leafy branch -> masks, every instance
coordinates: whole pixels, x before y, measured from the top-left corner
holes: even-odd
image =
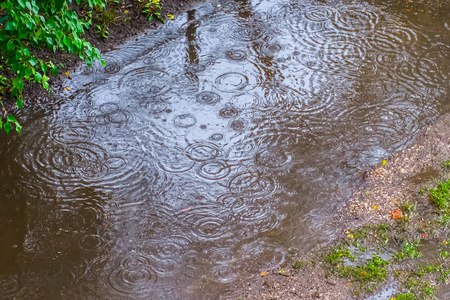
[[[86,6],[92,10],[95,7],[104,7],[104,0],[75,0],[74,4],[72,0],[4,0],[0,5],[0,45],[2,65],[0,69],[4,74],[13,74],[12,79],[0,74],[0,93],[10,92],[12,98],[16,98],[17,105],[21,110],[23,106],[22,90],[26,81],[40,83],[47,91],[49,76],[58,74],[58,67],[50,60],[39,59],[29,50],[32,48],[39,49],[46,48],[55,52],[59,50],[72,53],[78,56],[89,65],[101,57],[100,52],[82,37],[84,30],[89,28],[91,19],[79,19],[75,11],[69,9],[69,5],[81,5]],[[21,126],[14,117],[10,115],[3,126],[6,132],[10,131],[13,123],[16,127],[16,131],[20,132]]]

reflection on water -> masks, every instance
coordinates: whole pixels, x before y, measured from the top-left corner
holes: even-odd
[[[275,269],[288,259],[287,247],[294,247],[304,254],[317,244],[333,239],[335,234],[329,219],[359,181],[361,170],[403,148],[426,121],[447,109],[450,59],[450,31],[445,16],[434,15],[426,20],[366,4],[322,3],[243,0],[223,3],[215,7],[208,3],[106,55],[107,66],[84,67],[66,83],[73,89],[56,109],[23,117],[27,123],[21,136],[11,135],[1,141],[0,264],[0,298],[101,299],[209,299],[238,278],[267,269]]]

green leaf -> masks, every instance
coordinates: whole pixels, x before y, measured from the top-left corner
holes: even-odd
[[[8,115],[7,117],[7,121],[11,123],[15,123],[17,122],[16,118],[12,115]]]
[[[20,134],[21,131],[23,127],[18,123],[16,123],[16,131]]]
[[[101,64],[104,66],[106,66],[106,62],[104,60],[100,60]]]
[[[8,41],[7,45],[7,49],[8,51],[14,48],[14,43],[12,41]]]
[[[5,28],[8,31],[12,31],[16,29],[17,27],[17,23],[13,21],[9,22],[8,22]]]
[[[42,77],[41,73],[37,72],[34,74],[34,82],[39,82],[42,78]]]
[[[12,124],[10,123],[5,123],[4,125],[4,129],[8,135],[9,132],[12,128]]]
[[[6,33],[5,31],[1,31],[0,34],[0,41],[4,41],[8,39],[6,38],[8,38]]]
[[[8,15],[6,16],[4,16],[0,18],[0,23],[3,23],[10,18],[9,17]]]
[[[55,65],[53,68],[52,66],[51,73],[55,76],[59,75],[58,74],[58,69]]]
[[[44,75],[46,74],[48,67],[46,64],[42,64],[41,67],[42,70]]]
[[[21,100],[20,98],[16,100],[16,103],[20,110],[22,110],[23,106],[23,103],[22,98]]]
[[[29,63],[34,67],[37,63],[38,65],[38,61],[34,58],[33,57],[29,59]]]
[[[65,0],[55,0],[55,7],[57,10],[61,10],[65,3]]]

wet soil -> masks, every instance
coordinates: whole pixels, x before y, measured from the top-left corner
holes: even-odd
[[[97,31],[96,26],[99,22],[97,18],[101,17],[101,13],[94,12],[93,24],[90,29],[85,32],[85,39],[100,50],[101,53],[104,54],[114,50],[119,46],[145,31],[158,28],[162,23],[158,20],[154,20],[149,22],[145,14],[143,14],[139,3],[132,0],[126,0],[119,4],[112,2],[109,3],[107,9],[114,11],[115,19],[107,26],[108,34],[108,38],[103,38]],[[56,103],[60,97],[59,95],[64,88],[63,83],[66,78],[66,72],[71,73],[83,64],[79,57],[70,53],[60,51],[54,52],[47,49],[30,49],[38,58],[51,60],[56,65],[62,64],[65,66],[59,68],[59,74],[57,77],[51,76],[49,83],[49,91],[45,90],[40,84],[28,82],[25,86],[23,92],[24,110],[33,106],[38,107],[45,103]],[[169,14],[176,16],[203,2],[203,0],[161,0],[161,15],[166,16]],[[1,95],[6,110],[2,113],[6,116],[11,113],[17,113],[18,109],[14,101],[8,94]],[[83,16],[84,12],[77,8],[76,10],[79,16]]]
[[[420,240],[422,245],[439,244],[447,245],[449,234],[447,226],[437,226],[433,222],[437,216],[436,208],[431,204],[428,195],[429,189],[434,188],[440,182],[450,179],[450,170],[441,163],[450,160],[450,114],[445,114],[428,126],[422,129],[410,146],[372,168],[368,173],[365,182],[355,192],[351,199],[336,215],[334,225],[339,228],[340,236],[328,246],[321,246],[311,255],[304,257],[296,257],[281,270],[270,272],[266,275],[257,274],[250,280],[244,280],[229,290],[220,299],[390,299],[401,292],[401,287],[397,280],[390,278],[377,290],[376,295],[354,296],[352,284],[348,279],[331,276],[323,260],[323,255],[330,249],[330,245],[336,245],[348,238],[349,229],[353,230],[375,224],[389,224],[394,232],[410,240]],[[408,221],[394,219],[392,212],[397,210],[405,204],[409,204],[415,207]],[[448,293],[445,283],[436,284],[438,299],[447,299]],[[296,260],[302,262],[295,271],[293,265]]]

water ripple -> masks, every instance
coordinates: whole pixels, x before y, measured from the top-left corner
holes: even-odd
[[[347,5],[339,7],[339,13],[335,17],[333,24],[336,28],[345,32],[351,32],[358,33],[372,31],[376,28],[375,27],[379,22],[379,13],[372,8],[362,5]]]
[[[237,26],[237,29],[233,30],[232,34],[233,35],[231,36],[237,40],[244,42],[248,42],[255,41],[263,37],[264,33],[265,35],[264,29],[260,24],[243,21],[244,22],[239,22]]]
[[[249,80],[247,76],[243,74],[236,72],[229,72],[221,75],[216,78],[215,83],[216,88],[221,91],[226,92],[233,92],[237,90],[240,90],[244,88],[249,84]]]
[[[270,176],[270,174],[264,174],[257,172],[248,171],[243,173],[235,175],[233,178],[231,178],[228,184],[229,191],[234,194],[253,197],[269,196],[277,192],[278,188],[278,183],[274,177]]]
[[[240,61],[244,60],[247,58],[247,54],[243,51],[239,50],[231,50],[226,52],[226,56],[231,60]]]
[[[93,143],[80,143],[71,144],[70,147],[63,145],[46,146],[48,148],[40,149],[36,149],[37,152],[31,153],[32,157],[27,161],[23,163],[26,169],[34,170],[39,178],[46,182],[53,183],[58,186],[61,179],[67,183],[71,181],[79,182],[82,180],[92,180],[97,181],[107,172],[108,168],[106,164],[107,154],[105,149]]]
[[[116,292],[125,296],[144,294],[147,296],[151,293],[153,284],[157,281],[157,275],[152,266],[150,258],[146,255],[137,253],[124,258],[117,267],[113,268],[108,275],[106,283],[108,288]]]
[[[20,287],[19,283],[16,278],[6,277],[6,278],[2,276],[1,278],[0,276],[0,296],[3,297],[7,297],[14,298],[14,295],[20,292],[21,287]]]
[[[214,161],[209,161],[205,162],[200,165],[199,166],[197,172],[199,176],[205,179],[212,180],[216,180],[224,178],[230,174],[231,170],[229,166],[228,166],[226,162],[218,160],[212,160]]]
[[[232,236],[232,233],[229,227],[229,220],[224,216],[220,214],[219,208],[213,209],[210,207],[195,207],[180,214],[179,217],[180,223],[190,234],[193,239],[200,241],[210,241],[221,240]]]
[[[158,150],[155,154],[157,158],[158,164],[162,169],[168,172],[175,173],[181,173],[185,172],[189,170],[194,166],[195,162],[191,160],[185,155],[185,150],[175,147],[173,148],[162,148]]]
[[[219,116],[223,118],[233,118],[238,116],[239,115],[239,111],[232,105],[231,104],[227,104],[227,105],[219,110]]]
[[[308,21],[315,22],[324,22],[331,19],[336,13],[336,12],[333,8],[325,6],[308,6],[310,7],[306,7],[303,11],[304,16]]]
[[[207,160],[216,158],[220,154],[220,150],[215,144],[209,143],[195,143],[186,147],[186,156],[191,159],[195,161],[205,161]]]
[[[290,153],[286,152],[281,149],[277,149],[269,148],[270,149],[266,149],[259,152],[255,155],[255,160],[256,164],[258,164],[271,168],[275,169],[276,168],[284,168],[292,159],[292,157]]]
[[[213,105],[211,104],[215,104],[221,100],[221,96],[216,93],[211,91],[203,91],[197,95],[197,100],[199,103]]]
[[[197,120],[194,115],[187,113],[189,114],[183,114],[179,115],[174,118],[174,124],[179,127],[186,128],[192,127],[192,126],[196,124]]]
[[[237,227],[242,228],[240,231],[240,236],[243,238],[250,238],[265,232],[269,232],[273,230],[278,227],[280,222],[278,214],[275,210],[268,209],[266,205],[261,205],[249,204],[251,205],[246,205],[244,209],[240,211],[234,211],[234,219],[237,223]]]
[[[62,144],[82,142],[89,142],[95,136],[95,132],[92,128],[91,124],[83,120],[69,120],[59,123],[55,124],[55,125],[50,132],[51,138],[52,140]]]
[[[163,94],[167,92],[171,89],[172,85],[172,80],[169,74],[164,71],[159,69],[145,68],[139,68],[125,73],[119,83],[119,87],[124,90],[130,93],[145,94],[154,95]]]
[[[406,61],[401,63],[397,65],[396,71],[397,79],[401,82],[403,82],[411,87],[418,84],[422,86],[437,87],[445,81],[447,77],[440,71],[440,67],[432,60],[427,58],[421,58],[415,61]]]
[[[93,234],[89,234],[84,236],[79,240],[79,244],[80,248],[86,251],[90,251],[95,250],[102,248],[105,244],[105,242],[104,238],[98,235]]]

